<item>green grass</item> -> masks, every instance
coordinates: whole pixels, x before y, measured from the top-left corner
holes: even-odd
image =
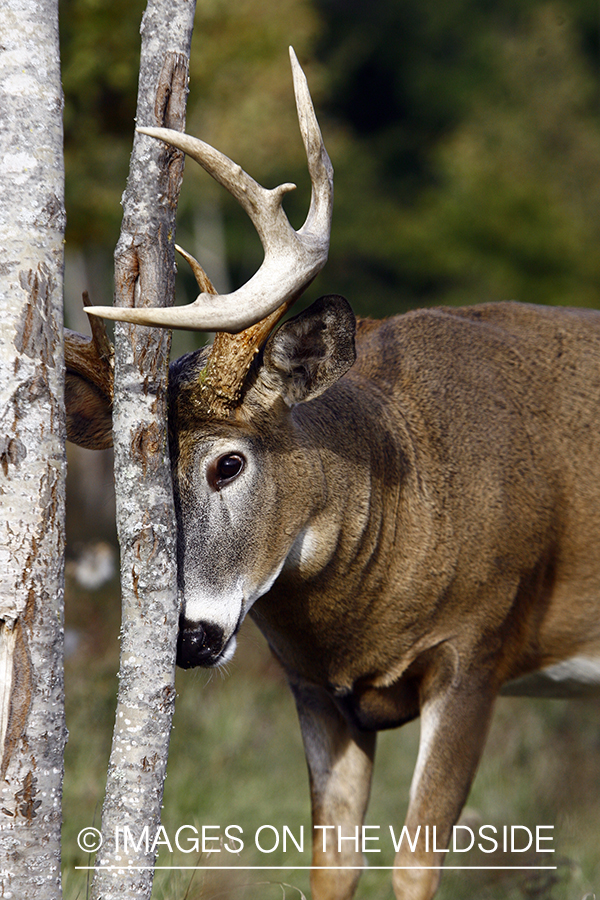
[[[309,851],[260,853],[253,844],[257,827],[271,825],[281,834],[286,825],[297,838],[303,825],[307,849],[309,844],[310,815],[306,769],[294,706],[284,679],[252,624],[245,624],[238,653],[226,672],[178,672],[178,695],[165,791],[163,823],[171,840],[181,825],[221,827],[208,833],[223,837],[226,825],[241,825],[245,846],[238,858],[221,844],[219,853],[160,853],[159,865],[308,865]],[[483,760],[464,815],[470,825],[554,825],[554,853],[540,861],[528,857],[526,863],[558,865],[557,871],[534,873],[481,871],[445,872],[439,900],[592,900],[593,891],[600,897],[600,703],[596,701],[543,701],[506,699],[500,700]],[[78,650],[68,659],[66,676],[68,741],[64,801],[63,855],[65,900],[85,900],[87,876],[74,868],[89,863],[75,842],[80,828],[99,823],[117,687],[119,612],[115,601],[116,585],[96,594],[68,593],[67,624],[79,634]],[[308,872],[297,869],[281,871],[209,872],[157,871],[153,896],[157,900],[193,900],[308,897]],[[380,735],[368,824],[380,826],[382,852],[371,856],[372,865],[393,864],[389,827],[401,828],[418,744],[418,722],[400,729]],[[372,871],[362,874],[358,896],[370,900],[391,900],[390,872]],[[458,854],[446,863],[477,865],[506,864],[506,855],[493,859],[482,853]],[[264,844],[274,838],[264,831]]]

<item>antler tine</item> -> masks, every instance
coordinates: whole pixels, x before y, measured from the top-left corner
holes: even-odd
[[[311,204],[306,220],[298,232],[304,234],[315,231],[319,233],[330,229],[333,206],[333,167],[324,143],[312,101],[306,77],[299,63],[294,50],[290,45],[289,51],[292,70],[296,103],[300,130],[305,148],[311,182]]]
[[[190,254],[177,244],[175,244],[175,248],[180,255],[187,261],[191,268],[201,292],[205,292],[214,295],[218,293],[201,264]]]
[[[138,128],[139,132],[167,142],[190,155],[238,200],[253,222],[263,245],[265,256],[259,271],[244,285],[228,295],[213,295],[203,290],[192,304],[183,307],[151,309],[139,308],[89,307],[88,313],[116,320],[154,326],[206,331],[211,330],[237,333],[264,319],[284,303],[288,305],[296,299],[324,266],[328,255],[333,199],[333,170],[322,140],[305,76],[291,47],[290,53],[299,123],[306,150],[312,186],[310,208],[305,223],[297,232],[292,228],[282,207],[283,196],[296,186],[288,183],[271,190],[265,189],[226,156],[199,139],[169,129],[155,128]]]

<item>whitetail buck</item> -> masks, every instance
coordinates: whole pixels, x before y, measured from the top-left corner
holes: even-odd
[[[413,836],[418,825],[437,826],[437,848],[444,849],[471,786],[498,692],[564,694],[600,688],[600,312],[509,304],[415,311],[386,321],[356,321],[345,299],[326,296],[272,333],[273,325],[325,262],[332,204],[331,169],[301,72],[294,62],[298,110],[313,184],[311,210],[301,231],[293,232],[280,206],[287,185],[267,192],[221,154],[196,139],[157,129],[145,131],[186,151],[232,192],[251,216],[266,248],[264,266],[248,284],[230,297],[215,298],[192,260],[203,292],[191,307],[172,310],[94,310],[118,319],[152,325],[221,329],[211,348],[184,356],[171,365],[169,414],[179,530],[179,572],[183,606],[177,661],[184,667],[217,666],[231,658],[242,621],[249,611],[288,677],[297,705],[309,769],[314,825],[341,825],[351,835],[366,813],[377,731],[421,717],[421,738],[406,822]],[[94,447],[110,442],[110,375],[89,346],[90,360],[69,340],[69,435]],[[314,831],[312,886],[314,900],[339,900],[353,896],[362,859],[349,842],[323,850],[322,832]],[[394,890],[401,900],[427,900],[434,895],[443,855],[420,842],[413,854],[405,842],[396,859]]]

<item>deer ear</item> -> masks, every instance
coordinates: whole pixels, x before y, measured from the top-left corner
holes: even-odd
[[[71,442],[88,449],[105,449],[112,446],[112,403],[102,390],[79,373],[67,369],[65,377],[65,396],[67,439]]]
[[[297,316],[284,323],[269,339],[263,354],[263,377],[270,387],[275,387],[289,406],[316,398],[348,371],[356,359],[355,343],[356,320],[349,303],[340,295],[323,296]]]
[[[67,440],[89,449],[104,449],[112,446],[112,421],[113,365],[114,351],[101,320],[89,317],[93,337],[87,337],[65,328],[64,333],[65,368],[65,395]],[[84,302],[89,296],[84,292]]]

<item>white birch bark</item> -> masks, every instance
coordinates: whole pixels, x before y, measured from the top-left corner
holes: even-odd
[[[52,900],[61,896],[60,857],[61,795],[65,736],[63,682],[63,611],[64,481],[65,473],[62,326],[62,302],[64,211],[62,142],[62,99],[58,37],[58,0],[3,0],[0,9],[0,295],[0,894],[6,900]]]
[[[169,335],[161,330],[116,326],[115,395],[113,420],[118,529],[121,552],[122,611],[120,679],[116,718],[102,817],[102,849],[97,853],[92,898],[150,898],[156,852],[151,845],[160,823],[160,813],[175,695],[174,680],[178,624],[176,534],[167,434],[166,395]],[[183,168],[182,155],[158,142],[136,134],[127,189],[123,198],[124,219],[115,257],[115,304],[120,305],[167,305],[173,303],[175,267],[174,258],[175,213]],[[191,37],[195,5],[194,0],[149,0],[142,24],[142,49],[136,122],[141,125],[162,125],[183,131]],[[126,826],[134,840],[125,852],[123,830]]]

